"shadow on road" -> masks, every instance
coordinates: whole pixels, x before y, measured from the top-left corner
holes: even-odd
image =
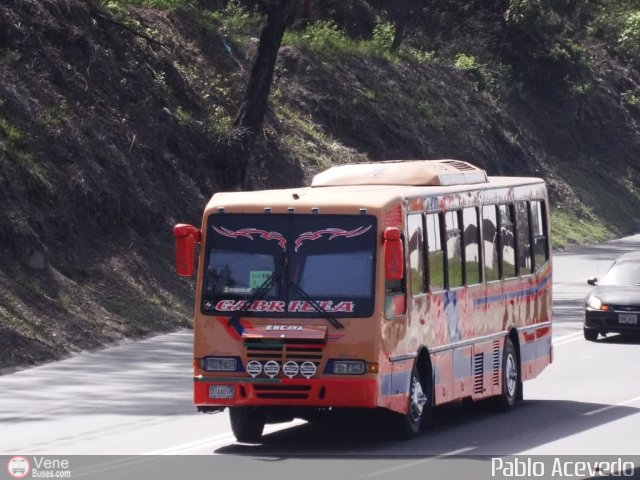
[[[258,445],[236,444],[217,449],[214,453],[220,454],[280,457],[313,457],[317,456],[336,457],[416,456],[437,455],[463,451],[465,455],[509,455],[528,450],[638,413],[637,408],[570,401],[546,400],[531,400],[520,403],[508,414],[494,412],[487,403],[469,404],[461,402],[435,409],[433,426],[412,441],[397,440],[385,415],[370,414],[357,417],[343,418],[333,422],[305,424],[263,436],[263,443]],[[596,414],[589,413],[605,408],[609,408]]]

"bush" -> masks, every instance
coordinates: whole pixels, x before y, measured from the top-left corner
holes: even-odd
[[[460,53],[455,57],[454,66],[458,69],[470,75],[474,79],[479,90],[488,91],[493,90],[496,85],[496,81],[492,74],[487,68],[486,66],[478,62],[474,56],[463,54],[465,53]]]

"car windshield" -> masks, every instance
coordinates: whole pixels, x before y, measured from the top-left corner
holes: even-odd
[[[616,262],[610,269],[604,277],[599,283],[599,285],[616,285],[621,286],[640,285],[640,262],[634,261],[623,261],[621,262]]]
[[[207,314],[230,315],[241,311],[243,316],[313,317],[330,313],[332,317],[370,316],[373,311],[373,301],[376,234],[375,217],[366,215],[218,214],[209,217],[205,255],[206,268],[203,281],[202,312]]]

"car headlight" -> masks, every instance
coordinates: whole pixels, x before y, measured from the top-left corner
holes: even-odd
[[[207,371],[212,371],[233,372],[237,370],[238,363],[237,358],[233,357],[206,357],[203,361],[203,369]]]
[[[595,296],[591,296],[588,301],[587,304],[588,307],[594,310],[601,310],[602,308],[602,302],[599,298]]]

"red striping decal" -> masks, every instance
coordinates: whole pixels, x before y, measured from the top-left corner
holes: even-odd
[[[236,231],[232,231],[223,227],[219,228],[217,227],[213,227],[214,231],[221,235],[231,238],[245,237],[253,240],[253,235],[257,235],[266,240],[276,240],[284,252],[286,249],[286,240],[283,235],[277,232],[267,232],[267,231],[254,228],[246,228]]]
[[[295,242],[295,252],[297,252],[303,242],[309,240],[313,241],[322,237],[322,235],[331,235],[328,240],[331,240],[337,237],[344,237],[349,238],[361,235],[368,231],[372,226],[365,227],[361,226],[353,230],[349,231],[337,228],[329,228],[312,232],[305,232],[301,234]]]

